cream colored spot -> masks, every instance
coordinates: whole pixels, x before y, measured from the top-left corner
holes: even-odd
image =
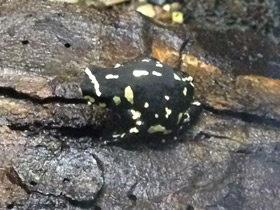
[[[134,103],[134,96],[133,91],[130,86],[127,86],[125,89],[124,95],[125,97],[128,101],[129,102],[132,104]]]
[[[71,4],[75,4],[79,2],[79,0],[50,0],[48,1],[55,2],[63,2]]]
[[[186,77],[181,80],[186,81],[192,82],[193,81],[193,77],[189,76],[187,77]]]
[[[132,114],[132,119],[135,120],[140,118],[141,117],[141,113],[138,111],[136,111],[132,109],[130,110]]]
[[[145,102],[144,107],[144,108],[148,108],[149,107],[149,103],[147,102]]]
[[[155,114],[155,118],[159,118],[159,115],[157,114]]]
[[[184,115],[185,116],[187,117],[183,120],[183,123],[186,123],[190,121],[190,117],[189,113],[185,112]]]
[[[150,62],[152,60],[150,59],[142,59],[142,62]]]
[[[168,13],[171,9],[171,5],[170,4],[166,4],[163,6],[163,10],[167,11]]]
[[[134,70],[133,73],[134,76],[137,77],[145,76],[149,75],[149,72],[145,70]]]
[[[200,102],[196,101],[192,103],[192,104],[196,106],[200,106],[202,104]]]
[[[148,133],[153,134],[153,133],[157,133],[159,132],[165,134],[169,134],[173,131],[169,130],[168,130],[163,126],[159,124],[158,125],[150,126],[148,130]]]
[[[106,103],[99,103],[99,106],[103,108],[107,107],[106,106]]]
[[[121,138],[123,138],[126,134],[127,133],[123,133],[122,135],[121,133]]]
[[[117,138],[121,136],[121,134],[113,134],[112,136],[113,138]]]
[[[128,131],[131,133],[139,133],[139,130],[135,127],[132,128]]]
[[[166,95],[164,96],[167,101],[171,98],[170,97]]]
[[[136,120],[136,125],[140,126],[144,123],[142,121],[138,120],[137,122]]]
[[[184,113],[179,113],[178,118],[177,124],[179,124],[181,121],[183,114]]]
[[[117,75],[109,74],[105,76],[105,79],[118,79],[119,77],[119,75]]]
[[[136,8],[136,12],[137,11],[141,13],[146,16],[150,17],[151,18],[155,17],[156,13],[154,8],[152,4],[143,4],[145,5],[141,5]]]
[[[121,64],[117,63],[114,67],[114,68],[118,68],[122,66]]]
[[[121,98],[117,96],[115,96],[114,95],[113,100],[116,106],[118,106],[121,102]]]
[[[152,73],[154,76],[158,76],[158,77],[162,76],[162,73],[156,71],[152,71]]]
[[[156,67],[158,67],[162,68],[164,66],[159,62],[157,62],[156,65]]]
[[[165,109],[166,113],[165,117],[168,118],[169,116],[170,114],[171,116],[172,110],[166,107]]]
[[[181,81],[180,77],[176,74],[174,72],[174,79],[180,81]]]
[[[190,84],[193,88],[194,86],[194,85],[191,81]]]
[[[86,67],[85,72],[88,76],[91,81],[94,85],[94,86],[96,93],[97,96],[101,96],[101,93],[99,87],[100,89],[100,86],[96,78],[92,73],[88,67],[87,69]]]
[[[188,88],[184,87],[183,93],[186,97],[187,95],[187,89]]]

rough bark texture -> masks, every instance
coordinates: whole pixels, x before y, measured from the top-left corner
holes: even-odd
[[[156,209],[177,210],[206,209],[210,210],[227,209],[277,209],[280,205],[280,90],[279,70],[274,67],[279,65],[279,48],[264,37],[254,34],[231,31],[226,33],[221,33],[186,27],[167,28],[159,25],[133,11],[101,11],[78,5],[69,5],[38,0],[7,1],[1,0],[0,5],[0,187],[0,209],[7,209],[140,209]],[[152,55],[160,60],[187,72],[194,77],[197,98],[203,103],[203,111],[192,128],[187,132],[182,142],[159,149],[151,148],[142,145],[132,149],[115,146],[105,146],[98,140],[100,132],[106,123],[110,123],[110,113],[98,107],[88,105],[83,98],[79,86],[85,67],[91,64],[106,66]]]

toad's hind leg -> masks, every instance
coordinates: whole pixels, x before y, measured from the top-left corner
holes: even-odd
[[[177,132],[177,137],[184,136],[185,133],[196,121],[202,108],[200,102],[196,101],[195,101],[191,103],[189,108],[183,113],[182,114],[182,118],[180,122],[178,131]]]
[[[110,124],[109,122],[108,130],[105,130],[104,139],[106,144],[117,143],[121,143],[131,141],[133,141],[138,138],[141,134],[145,125],[141,117],[141,113],[139,111],[132,109],[122,111],[118,111],[117,114],[118,115],[117,120],[113,120]]]

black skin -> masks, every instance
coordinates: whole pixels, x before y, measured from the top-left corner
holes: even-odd
[[[103,136],[104,140],[116,142],[132,142],[137,139],[141,141],[159,141],[163,143],[176,140],[184,130],[188,128],[192,119],[196,116],[199,109],[198,104],[193,105],[194,89],[190,82],[185,79],[188,75],[178,71],[167,65],[155,60],[150,59],[149,63],[140,61],[126,64],[117,68],[104,68],[90,65],[89,69],[99,83],[101,95],[97,96],[94,85],[86,73],[81,85],[84,96],[90,96],[94,98],[96,104],[105,103],[107,108],[111,109],[116,115],[116,119],[111,128],[106,130]],[[168,130],[172,131],[169,135],[162,132],[148,133],[150,126],[160,125],[163,126]],[[133,105],[128,101],[124,93],[126,87],[129,85],[133,91]],[[147,71],[149,75],[137,77],[133,75],[133,70],[142,70]],[[131,109],[141,113],[141,117],[138,120],[132,119]],[[104,79],[107,74],[119,75],[119,79]],[[121,103],[117,106],[113,100],[114,95],[120,97]],[[131,134],[130,129],[135,127],[140,132]],[[166,108],[172,111],[170,115],[166,119]],[[112,137],[113,134],[122,134],[125,133],[124,137]],[[163,76],[157,76],[153,75],[153,71],[159,72]],[[178,124],[178,117],[182,112],[182,118]],[[136,121],[141,121],[143,125],[136,125]],[[149,105],[148,109],[144,107],[146,101]],[[180,79],[174,79],[174,72]],[[186,95],[184,95],[184,88],[188,89]],[[165,96],[169,96],[169,100],[166,100]],[[154,116],[158,114],[158,119]]]

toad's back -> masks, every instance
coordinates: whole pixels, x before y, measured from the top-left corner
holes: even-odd
[[[85,70],[87,76],[81,86],[85,95],[89,95],[95,99],[97,103],[106,104],[106,107],[116,111],[122,118],[122,124],[127,126],[127,130],[118,131],[114,131],[112,135],[124,134],[123,137],[129,134],[140,135],[149,135],[164,136],[172,134],[176,135],[178,129],[182,129],[184,124],[188,123],[190,119],[189,112],[192,106],[194,90],[192,82],[192,77],[185,75],[181,72],[178,72],[171,67],[158,61],[150,59],[143,59],[142,61],[123,65],[118,65],[114,68],[102,68],[93,66]],[[194,106],[200,105],[196,102]]]

